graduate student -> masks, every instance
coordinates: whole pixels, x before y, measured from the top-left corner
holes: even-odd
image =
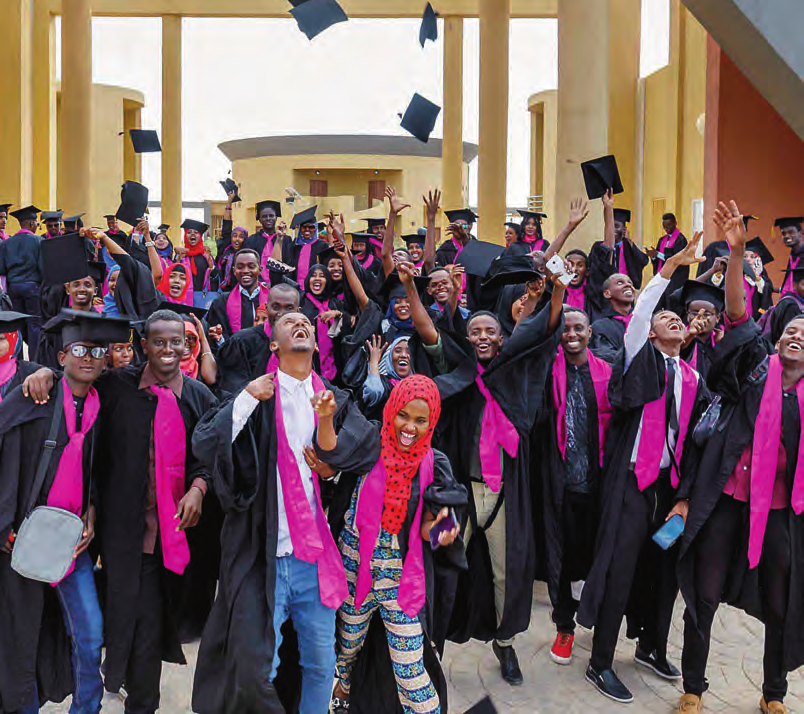
[[[712,285],[694,280],[686,280],[680,292],[680,300],[687,329],[680,357],[686,362],[706,381],[714,356],[714,351],[717,343],[722,336],[722,332],[718,329],[724,306],[724,291]]]
[[[602,315],[592,323],[592,340],[590,346],[593,351],[607,361],[612,362],[624,343],[624,336],[632,318],[632,312],[636,296],[636,291],[630,277],[626,274],[616,273],[607,278],[603,285],[602,295],[605,306]]]
[[[804,313],[804,263],[801,268],[792,268],[785,280],[789,287],[788,291],[784,294],[773,308],[769,318],[769,324],[766,328],[772,345],[777,343],[790,321]]]
[[[255,211],[260,228],[247,239],[243,247],[255,250],[259,258],[261,280],[270,286],[272,282],[281,279],[278,275],[272,273],[267,266],[268,260],[272,258],[281,261],[283,257],[284,240],[277,230],[277,219],[281,217],[281,202],[268,199],[256,203]]]
[[[684,249],[687,244],[687,239],[679,230],[675,213],[665,213],[662,217],[662,226],[665,233],[658,241],[655,247],[646,248],[646,252],[652,263],[654,275],[659,272],[668,258]],[[665,297],[683,286],[684,282],[689,279],[689,265],[676,269]]]
[[[257,308],[268,301],[269,287],[260,281],[261,271],[258,252],[251,249],[242,249],[235,254],[232,263],[232,271],[233,285],[231,290],[220,293],[210,307],[208,317],[209,325],[221,325],[223,337],[227,340],[242,329],[253,327]]]
[[[182,601],[185,576],[203,580],[194,569],[206,569],[213,594],[218,565],[210,553],[195,547],[193,528],[202,520],[211,467],[194,457],[190,443],[195,426],[217,401],[206,386],[180,373],[185,346],[185,323],[178,313],[159,309],[145,323],[143,345],[146,364],[106,372],[94,382],[101,400],[93,475],[98,491],[98,534],[105,581],[105,688],[116,693],[125,682],[127,714],[152,714],[159,708],[162,661],[186,664],[179,635],[186,618],[199,618],[198,610],[212,606],[209,588],[196,592],[197,609]],[[42,369],[26,381],[27,389],[37,402],[46,400],[53,381],[53,372]]]
[[[42,211],[40,218],[44,224],[46,231],[40,236],[44,239],[49,239],[57,237],[63,234],[63,223],[62,225],[63,212],[59,210],[54,211]]]
[[[415,373],[409,347],[410,336],[400,336],[390,344],[384,343],[380,335],[374,335],[365,343],[369,354],[368,365],[368,372],[360,394],[361,411],[371,420],[378,421],[393,389],[400,381]]]
[[[709,400],[704,380],[679,357],[686,330],[680,316],[668,311],[653,312],[678,266],[699,263],[695,253],[702,236],[698,233],[685,250],[668,259],[639,297],[614,367],[608,395],[614,411],[606,447],[607,454],[601,481],[601,514],[594,559],[583,590],[576,621],[586,627],[594,627],[593,648],[585,678],[603,694],[616,701],[629,702],[634,698],[611,667],[622,621],[630,595],[635,606],[628,616],[639,637],[634,660],[666,679],[678,679],[681,673],[667,660],[667,638],[678,588],[675,575],[677,546],[663,552],[652,540],[652,535],[674,514],[687,515],[690,473],[687,466],[694,451],[691,433]]]
[[[783,242],[785,246],[790,252],[786,269],[787,276],[782,284],[781,295],[783,296],[792,290],[792,270],[798,267],[804,254],[804,237],[802,237],[802,224],[804,218],[798,216],[794,217],[787,217],[777,218],[774,223],[774,227],[778,228]]]
[[[504,255],[524,255],[537,251],[545,251],[550,247],[550,242],[543,237],[542,228],[542,220],[548,216],[544,213],[526,210],[516,210],[522,219],[519,228],[519,236],[506,250]]]
[[[21,330],[26,320],[30,319],[30,316],[12,311],[0,311],[0,401],[24,381],[26,377],[36,371],[41,366],[33,362],[23,359],[21,336]]]
[[[741,608],[764,621],[764,635],[762,695],[759,704],[761,712],[786,713],[787,676],[804,663],[804,636],[800,617],[801,569],[796,549],[801,537],[802,483],[801,445],[804,362],[804,320],[796,317],[787,324],[773,352],[748,314],[740,267],[747,237],[736,203],[727,205],[720,203],[714,221],[724,232],[733,252],[725,280],[726,337],[717,346],[709,378],[724,404],[716,428],[709,429],[693,487],[679,559],[679,580],[685,603],[682,667],[684,693],[680,699],[677,711],[689,714],[703,710],[702,697],[707,688],[706,670],[713,619],[722,600]]]
[[[313,206],[294,215],[290,228],[297,230],[295,240],[283,242],[282,259],[284,263],[295,268],[295,279],[300,288],[304,287],[310,269],[318,260],[318,255],[329,248],[329,244],[320,238],[316,214],[317,206]]]
[[[382,265],[381,260],[376,257],[372,243],[376,238],[373,233],[351,233],[351,250],[355,258],[363,269],[369,271],[375,276],[379,275],[382,269]]]
[[[278,355],[278,372],[258,377],[232,399],[206,416],[194,435],[194,451],[205,463],[215,463],[215,491],[226,513],[222,544],[223,552],[219,593],[201,643],[193,691],[193,709],[203,714],[215,712],[281,712],[271,683],[280,664],[278,654],[283,623],[290,617],[298,634],[302,677],[300,712],[327,712],[335,663],[334,637],[336,612],[348,594],[344,567],[321,506],[318,475],[314,472],[319,460],[332,469],[367,473],[380,458],[379,432],[367,422],[345,392],[335,389],[312,370],[315,339],[313,324],[300,312],[289,312],[276,319],[271,336],[271,350]],[[338,436],[335,445],[326,439],[334,432]]]
[[[471,232],[478,217],[470,208],[443,211],[450,222],[445,231],[448,238],[439,247],[436,252],[435,261],[436,265],[442,266],[453,265],[457,257],[470,240],[475,239]]]
[[[448,458],[430,446],[440,411],[440,395],[432,379],[417,374],[396,383],[384,408],[381,427],[382,449],[379,460],[367,474],[361,476],[351,498],[339,544],[350,592],[338,612],[336,676],[332,710],[336,714],[348,713],[352,692],[375,712],[396,712],[400,703],[404,712],[447,712],[445,683],[428,631],[432,631],[433,593],[433,550],[430,538],[431,529],[467,504],[466,489],[454,480]],[[388,639],[379,645],[388,649],[393,669],[376,665],[379,658],[369,653],[366,646],[371,620],[376,617],[382,624]],[[441,556],[459,564],[463,559],[461,543],[454,544],[460,530],[457,525],[441,532],[435,541]],[[319,406],[319,443],[331,450],[339,441],[326,417],[337,409],[334,400],[323,400]],[[396,697],[381,696],[396,682]],[[435,682],[429,671],[438,671]]]
[[[217,274],[213,257],[210,251],[204,244],[203,237],[209,228],[208,224],[191,219],[186,219],[180,226],[184,231],[184,246],[175,250],[181,259],[179,265],[183,266],[186,278],[184,298],[177,301],[187,304],[205,308],[209,305],[207,294],[217,291]],[[165,294],[171,301],[175,301],[172,292]]]
[[[103,624],[93,574],[93,561],[87,550],[95,532],[97,489],[92,477],[92,457],[97,445],[99,398],[93,384],[104,368],[107,344],[129,333],[128,321],[102,318],[98,315],[67,310],[47,323],[45,329],[60,336],[59,362],[64,374],[53,385],[49,402],[39,404],[25,395],[19,383],[0,403],[0,494],[0,585],[4,606],[0,611],[0,710],[5,712],[36,713],[47,700],[57,702],[72,693],[72,712],[99,712],[104,691],[100,673]],[[75,551],[73,565],[59,582],[50,584],[24,577],[10,567],[16,534],[34,504],[66,510],[82,518],[85,528]],[[44,443],[51,438],[56,442],[41,482],[37,480]],[[51,436],[54,419],[58,430]]]
[[[338,353],[336,340],[340,335],[345,307],[343,301],[333,296],[333,282],[330,271],[325,266],[317,264],[311,267],[306,280],[304,293],[300,308],[301,312],[306,315],[315,328],[317,347],[317,357],[314,361],[318,372],[329,381],[333,380],[337,374],[340,357]]]

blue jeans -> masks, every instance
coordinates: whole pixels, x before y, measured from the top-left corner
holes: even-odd
[[[72,641],[72,667],[75,686],[69,714],[96,714],[100,711],[103,694],[103,685],[100,672],[103,637],[103,624],[94,581],[92,561],[85,551],[76,561],[74,571],[55,587],[62,609],[66,630]],[[39,711],[38,691],[35,689],[31,704],[20,710],[18,714],[32,714]]]
[[[276,639],[271,679],[275,678],[279,660],[278,652],[281,642],[281,627],[290,616],[298,635],[302,676],[302,689],[299,714],[325,714],[329,709],[335,669],[335,634],[336,610],[327,607],[321,603],[318,582],[318,567],[290,555],[277,558],[276,565],[274,628]]]

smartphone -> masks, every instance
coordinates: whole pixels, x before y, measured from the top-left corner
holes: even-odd
[[[456,527],[458,523],[454,509],[450,508],[448,516],[433,526],[430,531],[430,542],[432,549],[436,550],[439,546],[439,537],[441,533],[451,531]]]
[[[559,275],[559,280],[566,288],[570,284],[575,277],[575,275],[570,273],[563,273]]]
[[[667,550],[675,544],[684,532],[684,520],[681,515],[676,514],[667,521],[653,536],[653,540],[662,550]]]
[[[554,255],[546,264],[547,269],[554,275],[558,274],[559,275],[565,273],[565,265],[563,259],[557,255]]]

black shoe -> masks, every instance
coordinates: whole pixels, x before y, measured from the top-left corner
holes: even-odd
[[[512,646],[501,647],[496,641],[492,645],[493,651],[500,663],[502,676],[505,681],[512,685],[519,685],[523,683],[523,676],[520,669],[517,656]]]
[[[630,691],[619,679],[612,669],[606,669],[599,673],[590,664],[586,671],[585,679],[595,686],[601,694],[609,698],[622,703],[629,703],[633,701],[633,696]]]
[[[659,676],[667,680],[677,680],[681,678],[681,672],[674,666],[668,662],[666,658],[659,659],[655,651],[648,654],[637,645],[635,652],[634,659],[636,663],[653,670]]]

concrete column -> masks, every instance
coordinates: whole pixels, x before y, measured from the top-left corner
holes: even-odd
[[[175,15],[165,15],[162,19],[162,169],[161,214],[162,222],[173,226],[172,235],[176,241],[181,233],[177,229],[182,220],[182,17]]]
[[[479,0],[480,50],[479,154],[478,177],[478,209],[480,227],[477,235],[486,241],[504,243],[504,225],[506,212],[509,61],[509,36],[510,0]]]
[[[447,210],[465,206],[463,185],[463,17],[445,17],[444,22],[443,75],[443,107],[442,188],[442,204]]]
[[[123,111],[124,111],[123,124],[124,138],[123,148],[123,179],[141,182],[141,155],[136,153],[131,142],[128,138],[128,132],[132,129],[137,129],[141,128],[141,116],[142,108],[140,105],[134,106],[128,106],[124,100]]]
[[[55,40],[55,22],[47,3],[33,3],[32,51],[35,60],[32,64],[32,159],[33,203],[41,208],[54,206],[56,202],[57,140],[56,96],[55,85],[56,51]]]
[[[529,107],[531,130],[531,168],[530,191],[531,196],[540,196],[544,199],[544,153],[545,149],[544,134],[545,126],[544,103]]]
[[[84,212],[92,213],[91,198],[91,180],[92,84],[92,16],[89,0],[62,0],[62,69],[58,180],[58,205],[68,215]]]

